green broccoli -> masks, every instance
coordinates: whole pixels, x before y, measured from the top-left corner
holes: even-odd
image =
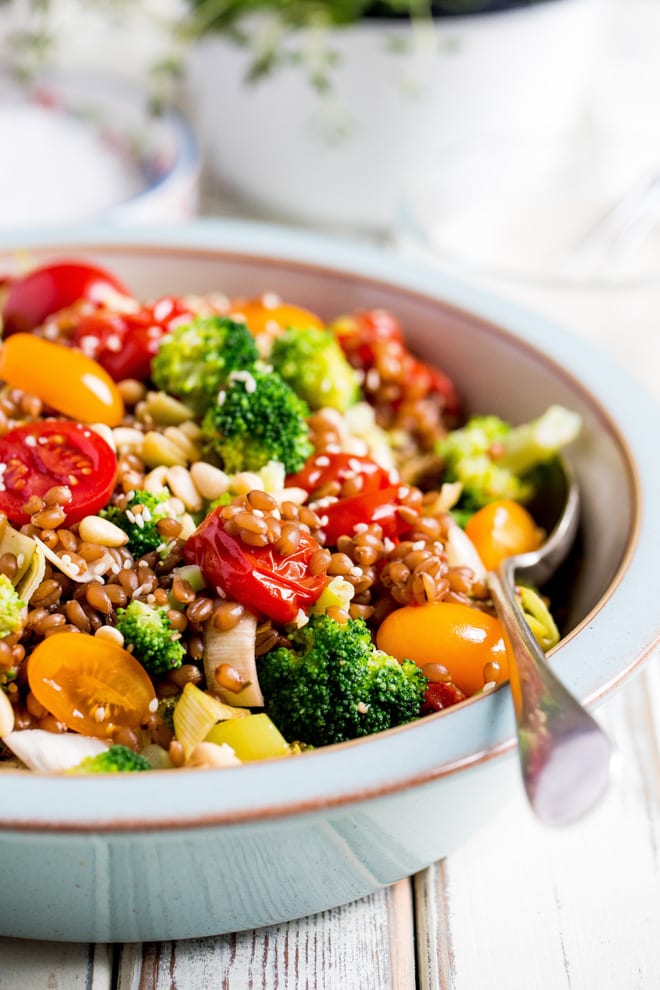
[[[180,698],[180,694],[159,699],[157,713],[165,726],[174,732],[174,722],[173,720],[174,710]]]
[[[275,339],[270,356],[270,360],[275,370],[312,409],[331,407],[343,412],[360,399],[360,390],[356,372],[350,365],[332,332],[314,327],[306,328],[290,327]]]
[[[19,631],[23,624],[23,611],[25,604],[20,598],[14,586],[10,580],[4,573],[0,573],[0,639]]]
[[[172,669],[178,668],[181,664],[185,651],[171,626],[166,607],[153,607],[135,598],[124,608],[118,608],[116,627],[123,636],[127,647],[132,649],[134,655],[151,675],[161,675]]]
[[[142,490],[136,490],[129,498],[125,507],[111,506],[100,511],[99,515],[107,519],[128,533],[128,548],[136,558],[159,548],[166,542],[156,526],[160,520],[171,515],[167,504],[171,497],[170,492],[152,493]]]
[[[438,445],[437,451],[444,462],[443,481],[460,481],[464,487],[458,506],[459,511],[471,512],[497,499],[506,498],[525,503],[532,497],[535,491],[534,481],[530,473],[536,467],[552,459],[561,449],[574,440],[580,430],[581,420],[579,415],[560,406],[550,406],[538,419],[515,427],[496,416],[476,416],[471,418],[464,427],[450,432]]]
[[[114,773],[144,771],[153,769],[145,757],[122,745],[112,745],[106,751],[85,758],[77,765],[65,772],[75,774]]]
[[[306,403],[275,373],[256,368],[254,372],[236,372],[231,375],[225,388],[219,394],[217,403],[208,410],[202,423],[203,438],[213,452],[221,459],[224,470],[231,474],[244,470],[256,471],[270,461],[282,462],[287,473],[297,472],[313,452],[307,421],[309,410]]]
[[[197,317],[189,323],[177,327],[163,337],[158,351],[152,362],[152,379],[159,388],[184,400],[201,416],[214,402],[219,391],[232,371],[251,369],[259,358],[255,340],[245,324],[223,317]]]
[[[363,619],[350,619],[343,625],[324,615],[312,615],[308,623],[290,635],[291,647],[278,647],[259,659],[259,681],[264,694],[266,711],[287,739],[303,740],[307,745],[321,746],[375,733],[413,720],[419,715],[428,680],[412,660],[400,662],[375,647],[368,628]]]

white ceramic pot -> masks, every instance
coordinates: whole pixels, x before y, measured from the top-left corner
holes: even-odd
[[[409,175],[452,143],[486,133],[520,131],[557,132],[574,124],[592,64],[601,0],[554,0],[525,8],[438,20],[416,39],[408,22],[370,20],[331,32],[327,43],[340,60],[332,73],[333,86],[330,98],[320,99],[299,65],[282,67],[256,85],[245,82],[250,53],[217,36],[207,36],[192,50],[186,84],[190,111],[196,119],[210,167],[216,178],[258,209],[297,221],[332,226],[382,230],[388,226],[399,191]],[[305,46],[304,38],[297,38],[297,47]]]

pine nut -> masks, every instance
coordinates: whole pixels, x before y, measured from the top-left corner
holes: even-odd
[[[4,691],[0,690],[0,737],[5,737],[14,730],[15,718],[14,709],[12,705]]]
[[[115,448],[120,454],[131,453],[135,453],[140,454],[144,440],[144,434],[139,430],[127,427],[118,427],[113,430],[113,436]]]
[[[146,394],[146,388],[143,383],[135,379],[124,379],[117,383],[118,389],[125,403],[130,406],[133,406],[144,399]]]
[[[278,498],[282,501],[286,500],[297,505],[302,505],[307,500],[308,494],[306,490],[298,487],[290,486],[283,489],[278,494]]]
[[[143,482],[143,489],[153,494],[158,494],[166,490],[166,480],[168,468],[162,465],[155,468],[144,477]]]
[[[114,627],[107,625],[102,625],[95,631],[94,635],[98,637],[123,647],[124,643],[124,638],[121,632]]]
[[[201,742],[193,749],[185,763],[186,767],[203,769],[208,768],[224,768],[239,765],[240,761],[236,756],[232,748],[226,744],[220,745],[213,743]],[[170,759],[173,754],[170,750]]]
[[[251,472],[239,472],[232,478],[231,486],[237,494],[245,495],[252,490],[265,490],[263,479],[258,474]]]
[[[82,540],[86,543],[96,544],[106,547],[117,547],[125,545],[128,541],[128,535],[119,527],[110,521],[99,516],[85,516],[79,524],[79,533]]]
[[[197,461],[190,466],[190,475],[197,490],[202,497],[210,501],[220,497],[230,487],[230,478],[225,472],[214,466],[202,461]]]
[[[202,498],[194,483],[190,471],[186,468],[182,466],[174,466],[168,469],[166,479],[167,485],[174,495],[180,499],[184,504],[185,508],[193,512],[199,511],[202,507]]]

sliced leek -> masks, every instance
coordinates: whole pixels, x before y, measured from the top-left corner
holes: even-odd
[[[0,538],[0,554],[12,554],[17,561],[17,571],[12,581],[21,600],[27,604],[36,589],[42,581],[44,576],[46,563],[41,542],[25,535],[6,523]]]
[[[189,682],[184,688],[181,696],[175,707],[173,715],[174,732],[183,749],[186,760],[195,747],[204,740],[211,728],[218,722],[228,719],[240,718],[248,714],[244,709],[233,708],[201,690]]]
[[[226,703],[240,707],[263,707],[264,702],[263,695],[259,686],[256,661],[256,617],[246,612],[234,627],[228,630],[218,630],[211,623],[207,625],[204,636],[204,667],[207,683]],[[223,687],[216,676],[223,665],[232,666],[245,686],[238,692],[233,692]]]

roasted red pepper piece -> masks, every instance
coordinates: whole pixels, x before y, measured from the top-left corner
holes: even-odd
[[[237,601],[253,612],[265,615],[278,622],[289,623],[295,619],[300,609],[308,609],[318,598],[330,579],[325,574],[317,575],[310,574],[309,561],[320,546],[310,534],[302,529],[296,552],[283,556],[272,544],[262,548],[248,546],[239,537],[225,531],[221,507],[210,513],[187,542],[184,549],[186,563],[198,565],[210,585],[221,590],[229,599]]]
[[[341,535],[345,534],[352,536],[355,531],[355,527],[361,524],[379,524],[385,537],[397,538],[411,526],[399,516],[399,487],[391,487],[347,498],[342,498],[327,506],[315,509],[321,519],[326,545],[334,546]]]
[[[361,494],[390,487],[398,481],[397,472],[386,470],[370,458],[342,452],[321,452],[311,456],[300,471],[287,477],[287,485],[302,488],[311,494],[335,481],[341,486],[346,481],[361,477]]]
[[[423,715],[446,709],[464,700],[466,696],[453,683],[439,682],[429,683],[426,691],[425,698],[421,708],[421,714]]]

